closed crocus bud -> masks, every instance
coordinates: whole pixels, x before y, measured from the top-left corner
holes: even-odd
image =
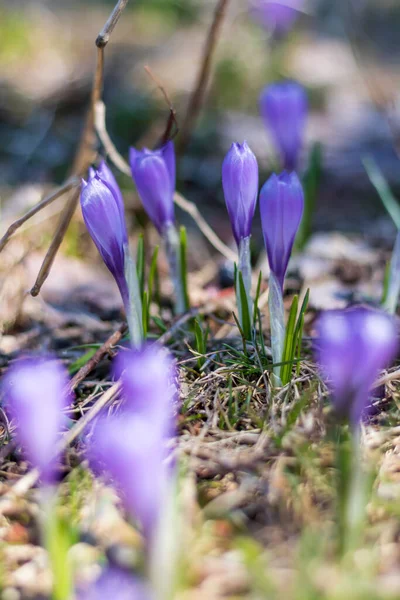
[[[369,390],[383,367],[388,367],[395,357],[398,347],[398,333],[396,325],[392,318],[383,312],[361,307],[340,311],[329,311],[323,314],[318,323],[318,338],[316,354],[323,375],[326,379],[331,390],[335,409],[340,416],[349,418],[353,425],[357,425],[368,406]]]
[[[308,106],[306,93],[303,87],[297,83],[288,81],[289,82],[278,83],[267,86],[261,93],[260,102],[260,110],[266,126],[270,132],[277,149],[280,154],[284,168],[288,170],[294,170],[297,166],[300,152],[303,145],[304,137],[304,132]]]
[[[264,185],[260,193],[260,208],[263,233],[270,269],[274,274],[282,290],[286,272],[295,239],[302,217],[304,205],[304,196],[302,186],[296,174],[284,172],[278,176],[274,173]]]
[[[174,146],[172,140],[160,149],[152,151],[146,148],[141,151],[131,148],[130,153],[130,164],[133,179],[144,208],[147,214],[161,235],[168,226],[174,222],[174,205],[173,198],[175,190],[176,178]]]
[[[233,232],[238,247],[241,240],[250,236],[251,232],[252,222],[256,206],[258,191],[258,168],[257,159],[245,141],[243,144],[233,143],[223,162],[222,171],[222,180],[226,204]]]
[[[177,396],[177,376],[175,363],[169,352],[164,348],[148,344],[140,349],[121,352],[117,356],[114,367],[115,378],[121,378],[124,398],[126,408],[137,414],[143,415],[153,427],[159,427],[162,435],[173,435],[174,412],[176,408]]]
[[[293,26],[305,4],[305,0],[253,0],[250,9],[253,18],[268,30],[281,34],[287,33]]]
[[[116,182],[108,168],[103,165],[98,172],[91,171],[88,182],[82,181],[81,198],[81,207],[84,220],[90,235],[106,265],[114,277],[119,288],[125,306],[129,305],[129,296],[125,273],[125,253],[128,241],[122,197]]]
[[[5,376],[2,390],[4,395],[6,410],[9,415],[16,423],[15,435],[28,461],[35,467],[39,469],[41,478],[44,483],[51,483],[54,479],[57,454],[57,445],[63,422],[65,418],[62,411],[69,403],[72,398],[66,393],[68,378],[65,370],[56,360],[46,359],[22,359],[12,365]]]
[[[116,567],[109,567],[103,571],[98,579],[87,589],[78,590],[77,596],[78,600],[104,600],[108,598],[113,598],[116,600],[151,600],[152,596],[146,583],[133,576],[130,572],[124,570]]]

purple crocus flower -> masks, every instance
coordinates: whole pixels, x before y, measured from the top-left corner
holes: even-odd
[[[72,398],[66,393],[68,378],[65,369],[55,360],[26,358],[15,362],[9,369],[3,381],[3,388],[6,410],[16,425],[16,437],[30,463],[39,470],[43,481],[48,484],[53,481],[55,473],[55,463],[57,443],[64,419],[62,411],[69,403]]]
[[[119,490],[127,512],[141,524],[146,540],[150,544],[159,523],[163,500],[168,489],[171,473],[165,464],[165,459],[167,455],[166,442],[173,433],[172,416],[176,390],[173,379],[172,361],[166,351],[160,347],[149,346],[140,351],[126,352],[117,362],[116,371],[122,373],[122,382],[125,404],[120,415],[112,417],[101,417],[97,423],[88,453],[90,462],[96,472],[105,471],[113,481]]]
[[[132,519],[137,520],[140,524],[147,542],[151,543],[158,526],[163,499],[167,485],[167,472],[164,462],[166,456],[165,445],[165,439],[161,436],[159,427],[153,427],[153,423],[142,415],[138,415],[128,412],[124,412],[117,416],[102,416],[97,422],[88,452],[89,462],[96,473],[105,472],[118,490],[125,508]]]
[[[296,235],[302,218],[304,203],[303,189],[296,173],[284,172],[278,176],[274,174],[267,180],[260,192],[260,209],[263,234],[270,268],[276,277],[282,290],[286,272]]]
[[[125,404],[126,408],[147,418],[152,427],[159,425],[163,435],[174,435],[172,423],[174,412],[174,405],[177,399],[177,376],[175,364],[169,352],[164,348],[153,345],[147,345],[138,350],[121,351],[116,358],[114,371],[117,379],[121,377]]]
[[[151,600],[152,596],[146,583],[138,579],[128,572],[116,567],[109,567],[103,571],[98,579],[87,589],[79,591],[77,596],[78,600],[104,600],[110,598],[117,600]]]
[[[287,82],[271,84],[263,89],[260,98],[260,110],[266,126],[271,133],[274,142],[280,154],[284,168],[288,170],[293,170],[297,167],[299,155],[304,141],[304,131],[308,108],[307,97],[304,88],[296,82],[287,81]]]
[[[349,417],[354,426],[359,422],[368,405],[369,391],[380,370],[389,365],[395,357],[398,345],[396,324],[390,316],[381,311],[360,307],[340,311],[328,311],[321,316],[318,325],[319,340],[316,353],[318,362],[332,392],[335,409],[339,415]]]
[[[269,31],[274,31],[279,34],[286,34],[292,27],[304,5],[304,0],[253,0],[250,10],[253,18]]]
[[[176,180],[176,174],[174,144],[171,140],[161,148],[153,151],[145,148],[141,151],[131,148],[130,151],[130,164],[133,179],[144,208],[150,219],[161,235],[168,226],[174,222],[174,207],[173,198],[175,190]]]
[[[119,288],[125,307],[129,302],[129,296],[125,273],[125,253],[128,241],[122,196],[117,184],[110,170],[103,163],[98,171],[91,171],[88,182],[82,180],[81,201],[82,214],[89,233],[106,265],[114,277]]]
[[[222,171],[222,180],[226,204],[232,227],[233,233],[238,247],[241,240],[250,236],[252,223],[256,206],[258,191],[258,168],[257,159],[245,141],[243,144],[233,143],[223,162]]]

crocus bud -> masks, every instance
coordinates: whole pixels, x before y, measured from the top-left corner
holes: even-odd
[[[252,223],[256,205],[258,192],[258,168],[257,159],[249,147],[245,141],[242,145],[238,143],[233,143],[224,160],[222,168],[222,180],[226,204],[233,232],[238,247],[241,240],[250,236]]]
[[[335,409],[340,416],[349,418],[353,425],[357,425],[368,406],[369,390],[377,377],[380,370],[390,364],[395,357],[398,348],[397,331],[396,325],[392,318],[383,312],[366,308],[359,307],[341,311],[326,311],[318,321],[318,338],[316,354],[318,362],[331,390]]]
[[[118,354],[114,366],[115,378],[121,378],[124,398],[126,408],[135,414],[144,416],[152,424],[152,428],[159,427],[162,435],[173,435],[174,412],[177,399],[177,376],[175,364],[169,352],[164,348],[152,345],[147,345],[138,350],[125,351]]]
[[[87,589],[79,590],[77,596],[78,600],[104,600],[107,598],[113,598],[116,600],[151,600],[152,596],[146,583],[133,576],[130,572],[124,570],[116,567],[109,567],[103,571],[98,579]]]
[[[260,96],[260,110],[266,126],[270,132],[277,149],[280,154],[284,168],[288,170],[295,170],[298,164],[299,154],[303,144],[305,123],[308,109],[307,98],[304,88],[297,83],[288,81],[283,83],[276,83],[265,87]]]
[[[284,172],[278,176],[274,174],[267,180],[260,192],[260,208],[263,233],[270,269],[276,277],[282,290],[286,272],[296,235],[302,218],[304,203],[304,197],[302,187],[296,174]]]
[[[251,4],[250,11],[255,20],[268,30],[281,34],[287,33],[292,27],[303,8],[304,0],[254,0]]]
[[[22,359],[11,366],[4,378],[3,391],[7,413],[16,423],[16,437],[28,461],[35,467],[39,469],[41,478],[44,483],[52,483],[55,473],[55,460],[57,456],[57,444],[64,419],[63,410],[69,403],[70,397],[66,393],[68,378],[64,369],[56,360],[45,359]]]
[[[119,288],[125,307],[129,302],[129,296],[125,273],[125,253],[128,241],[123,204],[121,193],[111,171],[103,164],[97,172],[91,172],[88,182],[82,181],[81,200],[82,215],[90,235],[106,265],[114,277]]]
[[[147,214],[161,235],[165,230],[174,220],[174,207],[173,198],[176,184],[175,155],[173,142],[170,141],[160,149],[152,151],[146,148],[141,151],[131,148],[130,151],[130,164],[133,179],[144,208]]]

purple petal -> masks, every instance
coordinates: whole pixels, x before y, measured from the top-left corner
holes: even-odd
[[[389,365],[394,358],[398,349],[397,330],[393,319],[383,312],[364,308],[354,308],[344,311],[329,311],[322,315],[318,323],[319,343],[318,341],[317,359],[331,389],[336,410],[340,414],[348,416],[354,424],[359,422],[368,403],[369,390],[377,377],[381,369]]]
[[[171,194],[173,195],[175,191],[176,185],[176,164],[174,144],[173,141],[169,141],[160,149],[160,153],[164,160],[169,174],[171,190]]]
[[[130,573],[116,567],[109,567],[103,571],[99,578],[88,589],[79,591],[77,596],[78,600],[104,600],[112,598],[115,600],[151,600],[152,596],[146,584],[142,581],[135,577]]]
[[[261,114],[279,152],[285,169],[292,170],[297,167],[299,155],[304,141],[304,131],[308,108],[307,97],[304,88],[295,82],[286,82],[268,85],[262,92],[260,98],[260,108]]]
[[[175,166],[172,157],[173,146],[168,145],[162,150],[150,151],[146,149],[140,152],[131,147],[130,154],[130,162],[133,179],[144,208],[150,219],[161,235],[166,226],[174,221],[174,211],[173,196],[175,184]]]
[[[287,32],[292,28],[304,5],[304,0],[282,0],[281,2],[276,0],[254,0],[251,7],[251,13],[254,19],[267,29],[282,34]]]
[[[277,278],[282,289],[287,268],[295,239],[302,217],[304,205],[304,197],[301,184],[296,174],[285,172],[278,176],[273,174],[261,189],[260,198],[260,208],[263,234],[270,268]]]
[[[16,436],[26,455],[31,464],[40,470],[43,480],[51,481],[54,475],[56,448],[64,418],[62,411],[69,404],[71,397],[65,392],[68,384],[68,377],[66,371],[57,361],[48,359],[35,359],[27,358],[16,362],[9,369],[3,380],[3,390],[7,412],[16,422]]]
[[[132,519],[139,521],[149,544],[158,526],[163,499],[166,489],[168,472],[164,464],[165,454],[165,440],[160,434],[158,428],[154,428],[150,420],[142,416],[126,413],[116,417],[103,416],[98,420],[88,451],[89,462],[96,473],[105,472],[119,491],[125,507]]]
[[[96,173],[99,178],[111,189],[114,195],[118,202],[118,204],[123,220],[125,221],[124,203],[121,191],[115,178],[112,172],[104,160],[100,164],[98,168]]]
[[[162,435],[173,435],[174,412],[176,408],[177,393],[176,370],[174,361],[168,351],[161,347],[150,345],[138,350],[127,351],[119,353],[115,362],[115,374],[116,378],[122,377],[123,394],[127,407],[135,413],[145,416],[153,427],[159,427]]]
[[[81,190],[81,205],[83,217],[87,228],[94,242],[106,265],[115,278],[125,304],[128,296],[124,265],[125,261],[124,254],[127,241],[127,234],[124,216],[119,200],[110,186],[96,175]]]
[[[245,141],[243,145],[236,143],[232,144],[231,148],[225,157],[222,168],[222,180],[226,204],[231,223],[234,236],[238,246],[241,239],[248,237],[251,233],[251,228],[257,200],[258,190],[258,166],[256,158]]]

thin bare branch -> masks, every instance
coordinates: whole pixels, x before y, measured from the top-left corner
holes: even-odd
[[[104,48],[107,44],[110,38],[110,36],[116,25],[120,17],[128,2],[128,0],[119,0],[114,8],[102,30],[98,35],[95,43],[98,48]]]
[[[131,171],[128,164],[118,151],[111,139],[106,128],[106,108],[103,102],[101,100],[96,103],[95,110],[95,126],[97,134],[104,149],[107,155],[110,159],[117,169],[129,177],[131,176]]]
[[[113,347],[117,345],[124,335],[127,330],[127,324],[123,323],[118,330],[113,333],[96,352],[92,357],[76,374],[71,380],[68,385],[70,390],[75,390],[76,388],[98,364],[103,359],[105,355],[109,353]]]
[[[226,245],[220,239],[201,214],[197,207],[194,203],[187,200],[179,193],[175,191],[174,199],[175,203],[183,210],[189,214],[195,221],[199,229],[212,245],[216,249],[229,260],[234,262],[237,261],[237,254]]]
[[[226,12],[229,0],[219,0],[214,15],[213,21],[209,31],[204,49],[201,65],[189,103],[185,119],[182,128],[178,148],[178,153],[182,154],[187,146],[199,115],[205,98],[211,71],[212,62]]]
[[[13,222],[8,228],[6,232],[0,241],[0,253],[4,248],[13,235],[23,224],[40,211],[65,194],[75,187],[79,186],[79,179],[73,176],[62,185],[44,198],[24,215]]]
[[[170,112],[165,131],[156,147],[161,147],[166,144],[170,140],[175,138],[179,131],[179,128],[176,116],[176,112],[166,89],[159,81],[152,72],[148,66],[143,67],[147,73],[154,82],[162,94],[168,107]],[[172,135],[172,129],[175,124],[175,131]]]
[[[79,197],[80,189],[74,191],[63,210],[56,232],[42,264],[34,285],[29,293],[34,297],[38,295],[44,282],[47,278],[58,251],[69,225],[76,208]]]

